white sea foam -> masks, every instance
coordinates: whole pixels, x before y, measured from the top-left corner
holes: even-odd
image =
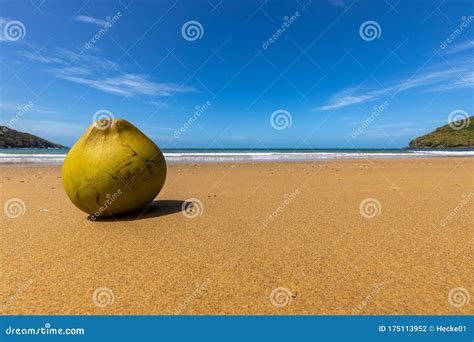
[[[0,164],[12,164],[35,163],[42,164],[62,164],[66,155],[67,154],[20,154],[0,153]]]
[[[208,163],[223,162],[256,162],[273,161],[277,162],[292,161],[304,161],[336,159],[345,159],[400,158],[427,157],[474,157],[474,151],[415,151],[409,150],[397,152],[359,152],[355,151],[345,152],[289,152],[261,151],[257,152],[253,151],[245,152],[174,152],[164,153],[165,159],[171,163],[195,163],[204,162]],[[61,164],[67,154],[30,154],[0,153],[0,164],[12,163],[17,164],[25,163],[44,164]]]

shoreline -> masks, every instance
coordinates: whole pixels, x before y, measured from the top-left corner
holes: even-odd
[[[374,158],[358,157],[336,158],[326,158],[318,159],[274,160],[270,159],[260,160],[239,160],[199,161],[186,161],[188,160],[172,161],[166,160],[167,165],[172,166],[187,166],[200,165],[204,166],[209,165],[223,166],[238,165],[259,165],[272,164],[276,165],[283,164],[297,164],[340,163],[350,163],[380,161],[396,161],[401,162],[418,161],[422,160],[426,161],[447,160],[474,160],[474,155],[456,156],[441,156],[425,155],[421,156],[417,156],[401,157],[397,156],[389,157],[378,157]],[[39,162],[2,162],[0,158],[0,169],[3,167],[23,166],[36,167],[48,167],[53,168],[58,167],[62,167],[62,161],[57,163]]]
[[[467,158],[474,157],[474,150],[466,151],[422,151],[400,152],[327,152],[278,152],[274,151],[268,152],[205,152],[163,153],[166,161],[169,164],[202,163],[220,163],[273,162],[277,163],[281,162],[285,163],[290,162],[316,162],[324,160],[330,161],[347,160],[400,159],[427,158]],[[67,154],[4,154],[0,153],[0,165],[26,164],[41,165],[61,165]]]

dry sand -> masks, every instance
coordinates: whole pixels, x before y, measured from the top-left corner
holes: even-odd
[[[17,219],[0,214],[1,229],[2,277],[0,283],[1,311],[5,314],[355,314],[474,314],[473,298],[466,302],[474,294],[473,259],[474,159],[467,158],[356,160],[306,163],[259,163],[171,165],[165,187],[150,211],[135,219],[136,215],[112,221],[86,223],[86,215],[73,206],[62,189],[59,166],[1,165],[0,199],[3,207],[10,198],[20,198],[26,209]],[[181,210],[182,201],[197,197],[203,204],[201,215],[195,218],[187,218]],[[360,203],[368,198],[374,198],[378,215],[368,219],[360,213]],[[15,214],[12,206],[10,216]]]

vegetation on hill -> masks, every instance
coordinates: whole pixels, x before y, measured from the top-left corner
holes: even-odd
[[[456,122],[442,126],[430,133],[419,137],[413,140],[409,144],[409,148],[474,148],[474,116],[457,121]]]
[[[50,142],[46,140],[31,134],[17,131],[6,126],[0,126],[0,148],[65,148],[65,146]]]

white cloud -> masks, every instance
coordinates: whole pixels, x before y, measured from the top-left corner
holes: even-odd
[[[102,19],[95,18],[90,16],[80,15],[73,17],[72,20],[85,23],[91,24],[99,26],[104,26],[106,25],[106,21]]]
[[[409,78],[396,81],[391,83],[386,88],[369,89],[361,90],[363,89],[353,87],[342,91],[333,96],[326,105],[316,108],[325,112],[326,110],[337,109],[377,99],[383,96],[394,96],[399,92],[411,89],[432,86],[428,91],[440,91],[440,89],[446,90],[464,88],[473,86],[473,72],[468,70],[472,61],[469,61],[467,67],[464,65],[460,65],[447,70],[431,70],[419,75],[415,75]]]
[[[448,46],[447,48],[443,50],[444,54],[453,54],[461,52],[472,49],[474,48],[474,41],[468,41],[466,42],[457,44],[452,46]]]
[[[96,57],[83,51],[79,53],[68,49],[61,48],[57,48],[55,51],[56,56],[62,59],[64,64],[70,65],[75,64],[79,65],[93,69],[104,69],[103,71],[117,70],[120,68],[118,64],[105,58]]]
[[[54,50],[52,55],[40,55],[29,52],[21,52],[22,56],[43,64],[51,65],[45,71],[60,79],[87,86],[106,93],[121,96],[148,95],[146,96],[166,97],[174,95],[176,93],[187,93],[196,91],[191,87],[187,86],[180,86],[173,83],[156,83],[152,79],[146,75],[123,72],[120,65],[105,58],[100,58],[84,52],[79,53],[74,51],[62,48],[58,48]]]
[[[442,92],[455,89],[468,88],[470,88],[469,87],[474,89],[474,71],[471,71],[461,75],[459,77],[451,81],[450,83],[446,84],[440,84],[430,88],[426,91],[433,92]]]
[[[48,57],[37,54],[27,51],[19,51],[18,54],[23,57],[42,63],[49,64],[60,63],[64,63],[61,59],[53,57]]]
[[[153,101],[149,101],[148,104],[155,107],[162,108],[168,107],[169,105],[168,103],[164,101],[154,100]]]
[[[351,95],[351,91],[346,90],[340,93],[333,97],[329,104],[323,106],[318,108],[318,109],[323,111],[327,110],[336,109],[360,103],[374,99],[374,95],[368,94],[355,96]]]
[[[63,69],[56,76],[61,79],[88,86],[93,88],[110,94],[122,96],[144,95],[164,97],[172,95],[176,93],[185,93],[192,92],[194,88],[180,86],[170,83],[156,83],[148,80],[145,75],[135,74],[126,74],[113,77],[97,78],[99,79],[88,78],[84,77],[69,70]]]
[[[412,77],[403,81],[399,84],[394,87],[397,92],[414,88],[421,87],[427,85],[444,81],[451,79],[453,74],[458,74],[460,70],[445,70],[443,71],[438,71],[430,72],[417,76]]]
[[[92,73],[89,69],[82,67],[58,67],[54,68],[50,68],[45,70],[59,77],[60,77],[60,74],[67,75],[75,75],[82,76],[89,75]]]
[[[40,63],[62,65],[69,67],[71,65],[78,65],[84,68],[97,69],[103,69],[104,71],[113,70],[118,70],[120,65],[105,58],[96,57],[83,51],[79,53],[68,49],[60,48],[55,48],[50,55],[46,55],[29,51],[20,51],[17,53],[21,56]]]
[[[426,87],[425,91],[432,92],[449,91],[449,90],[474,87],[474,76],[472,54],[471,50],[467,58],[462,52],[474,49],[474,41],[468,41],[452,47],[447,51],[439,55],[444,59],[442,64],[433,65],[425,72],[420,74],[417,71],[412,77],[392,82],[383,88],[369,89],[360,87],[352,87],[339,92],[332,97],[327,104],[326,104],[315,109],[322,111],[332,110],[374,100],[383,96],[389,95],[394,96],[399,92],[411,89]],[[452,57],[448,62],[443,55],[450,55],[455,54],[457,55]]]

